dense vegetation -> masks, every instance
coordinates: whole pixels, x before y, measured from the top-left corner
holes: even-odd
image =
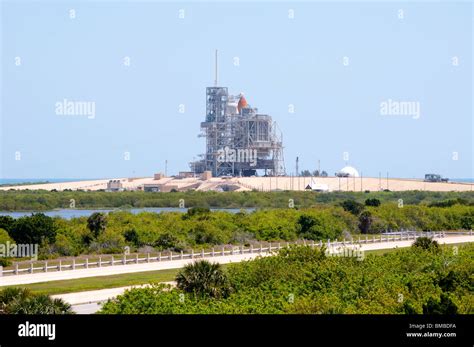
[[[474,244],[458,247],[438,247],[425,240],[413,247],[381,255],[368,255],[363,260],[353,257],[330,257],[322,250],[301,246],[282,250],[278,255],[235,264],[224,271],[227,280],[220,280],[216,289],[222,290],[223,283],[228,283],[224,295],[210,295],[217,282],[210,280],[204,283],[201,275],[191,291],[181,288],[171,288],[160,285],[130,290],[115,299],[109,301],[102,307],[102,313],[113,314],[277,314],[285,313],[302,314],[453,314],[474,314],[474,269],[471,262],[474,257]],[[208,289],[204,291],[196,289],[197,285]],[[219,271],[219,267],[208,270],[214,272]]]
[[[194,248],[205,248],[213,245],[234,244],[247,244],[260,241],[291,241],[299,239],[318,240],[349,238],[355,234],[379,233],[383,231],[404,229],[417,230],[471,230],[474,226],[474,206],[458,204],[447,207],[431,207],[424,205],[399,205],[387,203],[379,205],[373,201],[365,205],[351,200],[342,202],[339,206],[318,206],[311,208],[258,210],[250,213],[243,211],[236,213],[221,211],[211,211],[206,208],[191,208],[186,213],[178,212],[165,212],[161,213],[145,212],[134,214],[124,211],[112,212],[108,214],[94,213],[89,218],[83,217],[68,220],[57,217],[52,218],[40,213],[15,219],[7,216],[0,216],[0,244],[9,241],[19,243],[40,243],[41,258],[97,253],[123,253],[123,246],[129,246],[132,251],[149,252],[155,250],[166,250],[179,251]]]
[[[70,305],[61,299],[53,299],[49,296],[44,294],[34,294],[27,289],[21,288],[7,288],[0,291],[0,314],[69,314],[73,313]]]
[[[265,192],[203,192],[193,191],[185,192],[163,193],[132,191],[128,192],[78,191],[64,191],[26,190],[20,191],[10,190],[8,191],[0,191],[0,211],[41,211],[59,208],[121,208],[162,207],[178,207],[180,199],[183,199],[186,207],[246,208],[252,207],[265,208],[285,208],[289,206],[289,199],[293,199],[296,208],[309,207],[320,204],[337,204],[345,200],[354,200],[362,204],[368,199],[376,199],[383,203],[389,202],[396,203],[402,198],[404,204],[428,204],[432,203],[451,204],[474,204],[474,192],[439,192],[417,191],[395,192],[336,192],[326,193],[295,191]]]

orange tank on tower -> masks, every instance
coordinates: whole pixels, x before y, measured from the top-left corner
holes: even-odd
[[[249,105],[248,104],[244,96],[242,94],[239,100],[238,105],[237,104],[239,114],[241,113],[241,109],[244,108],[245,108]]]

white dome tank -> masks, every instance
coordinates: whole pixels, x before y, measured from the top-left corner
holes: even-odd
[[[350,177],[360,177],[359,173],[358,172],[355,168],[350,166],[347,166],[343,168],[339,171],[339,173],[348,175]]]

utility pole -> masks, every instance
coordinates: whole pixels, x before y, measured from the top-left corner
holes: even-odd
[[[168,162],[169,161],[165,160],[165,177],[167,177],[167,166]]]
[[[300,175],[299,174],[299,158],[297,155],[296,160],[296,176]]]

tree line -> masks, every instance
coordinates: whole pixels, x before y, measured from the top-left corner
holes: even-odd
[[[121,192],[83,191],[8,190],[10,191],[0,191],[0,211],[42,211],[60,208],[67,209],[71,208],[84,209],[112,208],[179,207],[180,201],[184,202],[185,207],[233,208],[288,208],[290,198],[294,203],[296,208],[306,208],[326,204],[338,204],[345,200],[353,200],[363,204],[365,200],[372,198],[378,199],[383,203],[396,203],[401,199],[404,204],[459,204],[474,205],[474,192],[431,192],[427,191],[383,192],[333,192],[327,193],[308,191],[286,191],[264,192],[251,191],[243,192],[205,192],[197,191],[162,193],[156,192],[127,191]]]
[[[262,209],[250,212],[244,210],[234,213],[223,211],[212,211],[204,207],[191,208],[184,212],[143,212],[136,214],[124,211],[117,211],[106,214],[97,212],[88,217],[73,218],[69,220],[37,213],[16,219],[8,216],[0,216],[0,243],[39,244],[40,259],[48,259],[60,256],[76,256],[82,254],[91,254],[122,253],[125,246],[142,253],[167,250],[180,251],[229,244],[250,244],[262,241],[293,241],[298,239],[319,240],[350,238],[355,237],[359,234],[374,234],[405,229],[423,231],[471,230],[474,226],[474,206],[459,204],[444,207],[421,205],[400,205],[388,203],[381,203],[378,199],[371,198],[362,203],[352,200],[345,200],[337,205],[323,205],[310,208],[294,208]]]

